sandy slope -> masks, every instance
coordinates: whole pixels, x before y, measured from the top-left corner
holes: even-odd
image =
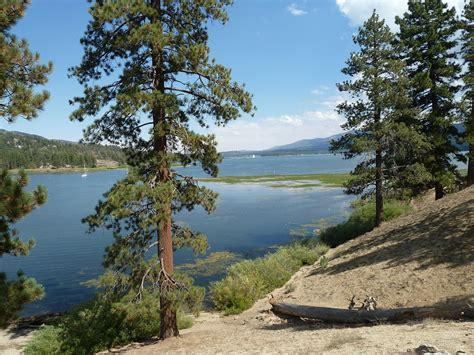
[[[303,268],[282,288],[272,293],[276,298],[295,303],[340,307],[346,308],[350,297],[355,294],[359,299],[367,295],[376,297],[380,308],[407,306],[428,306],[474,296],[474,187],[438,201],[421,205],[416,212],[385,224],[372,232],[330,251],[328,268],[322,270],[318,264]],[[268,300],[259,300],[253,308],[236,317],[222,317],[216,314],[203,314],[192,329],[182,331],[182,337],[148,345],[136,344],[121,350],[139,354],[170,353],[356,353],[364,354],[402,353],[426,343],[434,345],[440,350],[451,353],[461,350],[474,354],[474,323],[443,322],[430,320],[406,325],[380,325],[372,327],[345,328],[283,321],[269,312]]]

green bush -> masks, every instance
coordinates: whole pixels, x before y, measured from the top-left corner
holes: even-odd
[[[44,326],[37,331],[36,332],[33,338],[27,345],[25,349],[25,354],[44,355],[49,355],[62,354],[60,337],[61,333],[61,328],[51,325],[47,325],[49,326]]]
[[[229,268],[227,276],[223,279],[212,284],[211,287],[211,296],[216,308],[222,311],[226,314],[237,314],[251,307],[255,301],[259,299],[272,290],[285,284],[290,278],[301,266],[312,264],[323,254],[328,250],[328,247],[321,244],[313,244],[313,242],[305,241],[306,242],[295,243],[289,246],[280,247],[276,252],[254,260],[247,260],[239,262]]]
[[[323,230],[320,236],[320,240],[331,247],[335,247],[370,231],[374,229],[375,225],[375,205],[373,201],[363,202],[358,200],[354,205],[351,213],[347,221]],[[386,221],[390,220],[406,213],[412,209],[409,204],[403,201],[389,200],[384,203],[384,216]]]
[[[59,319],[54,326],[47,326],[38,331],[34,338],[25,349],[25,354],[89,354],[127,344],[136,341],[141,341],[149,339],[159,334],[160,328],[159,295],[157,291],[145,290],[140,302],[133,302],[137,293],[132,292],[118,300],[111,300],[110,295],[102,292],[93,300],[77,307]],[[204,297],[204,289],[187,285],[187,290],[178,297],[178,327],[182,329],[192,326],[192,319],[184,315],[184,311],[191,311],[195,313],[201,308]]]

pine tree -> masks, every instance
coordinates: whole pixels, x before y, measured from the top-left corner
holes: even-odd
[[[92,229],[102,226],[113,230],[115,241],[107,250],[105,266],[122,274],[120,290],[137,289],[137,299],[145,285],[156,286],[160,289],[161,339],[178,335],[175,304],[173,294],[179,284],[173,276],[173,249],[191,246],[197,253],[208,248],[205,236],[173,221],[173,214],[184,209],[191,210],[198,204],[210,213],[214,210],[216,194],[204,187],[191,177],[182,175],[172,168],[173,163],[185,166],[200,164],[206,173],[216,177],[220,160],[214,136],[196,133],[191,128],[191,123],[206,129],[211,121],[220,126],[239,117],[242,112],[250,113],[254,110],[250,96],[243,87],[232,81],[230,71],[209,58],[207,23],[211,21],[225,23],[227,19],[225,8],[232,0],[136,0],[95,1],[90,8],[92,19],[82,40],[84,55],[82,62],[70,71],[84,86],[84,96],[74,98],[71,102],[79,105],[70,118],[81,121],[89,116],[98,117],[85,133],[86,140],[96,143],[106,141],[127,148],[130,170],[128,176],[114,186],[96,208],[96,214],[85,218]],[[157,250],[154,257],[146,258],[150,253],[152,249]]]
[[[47,75],[51,72],[52,64],[45,65],[39,64],[39,54],[29,52],[27,41],[19,40],[10,32],[12,27],[24,14],[28,2],[23,0],[0,0],[0,116],[11,124],[18,117],[29,119],[35,117],[49,96],[48,92],[35,93],[35,86],[45,84],[47,80]],[[31,240],[24,242],[19,238],[17,230],[11,228],[11,225],[28,214],[31,210],[45,202],[46,198],[46,191],[41,186],[31,193],[23,191],[28,181],[26,176],[22,171],[15,180],[8,173],[6,169],[0,173],[0,258],[5,254],[16,256],[26,256],[35,243]],[[44,289],[32,279],[27,277],[19,270],[17,280],[8,281],[5,273],[0,273],[0,326],[5,326],[25,304],[42,297]]]
[[[25,172],[20,172],[18,178],[14,179],[8,174],[7,170],[3,170],[0,174],[0,257],[6,254],[14,256],[26,256],[34,245],[34,241],[30,239],[26,242],[20,239],[17,230],[11,228],[11,224],[16,222],[25,216],[38,206],[46,202],[46,192],[44,188],[40,186],[31,193],[25,192],[24,189],[28,181]],[[17,279],[13,281],[8,281],[4,272],[0,272],[0,327],[5,326],[26,303],[42,298],[44,293],[42,287],[36,283],[34,279],[28,278],[19,270]]]
[[[409,164],[411,156],[427,145],[414,128],[405,126],[406,118],[413,115],[407,90],[409,82],[405,77],[405,65],[396,58],[396,49],[393,44],[395,38],[386,24],[374,10],[372,16],[362,25],[354,39],[354,43],[360,47],[360,51],[351,54],[342,72],[352,79],[337,85],[340,91],[348,93],[351,98],[338,106],[338,113],[343,114],[348,121],[342,126],[348,133],[332,143],[331,150],[342,151],[346,158],[362,157],[361,161],[352,172],[354,176],[346,186],[346,192],[356,194],[375,194],[376,209],[375,226],[380,225],[384,218],[383,199],[388,189],[396,188],[406,175],[419,168],[416,164]]]
[[[408,10],[402,17],[396,17],[396,22],[400,27],[398,39],[402,48],[401,57],[406,63],[412,84],[411,95],[414,106],[420,110],[420,120],[422,127],[422,131],[432,145],[431,152],[424,157],[423,162],[432,177],[430,186],[435,188],[436,199],[443,198],[445,191],[445,187],[453,185],[458,176],[456,165],[452,163],[452,155],[459,153],[452,139],[457,137],[458,133],[454,126],[455,95],[459,91],[459,87],[456,83],[460,73],[460,66],[455,62],[456,56],[454,49],[457,44],[455,35],[459,28],[454,8],[448,9],[446,4],[441,0],[426,0],[422,1],[409,1]]]
[[[464,90],[462,110],[466,130],[465,135],[465,139],[469,146],[468,161],[467,186],[471,186],[474,185],[474,86],[474,33],[474,3],[471,1],[467,1],[464,8],[462,24],[463,31],[462,40],[463,45],[462,48],[463,59],[466,67],[466,71],[463,76],[464,86]]]
[[[26,40],[19,40],[10,31],[12,26],[23,16],[28,4],[27,0],[0,0],[0,116],[4,118],[7,122],[12,122],[18,117],[23,117],[27,119],[31,119],[37,116],[37,112],[43,108],[43,104],[49,98],[49,94],[46,90],[39,93],[35,93],[34,89],[36,85],[44,85],[47,81],[47,75],[52,71],[52,63],[45,65],[39,64],[39,54],[30,52]]]

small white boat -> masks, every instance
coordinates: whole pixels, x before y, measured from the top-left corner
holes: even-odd
[[[252,158],[255,159],[257,157],[254,155],[252,155]]]
[[[84,178],[88,176],[87,173],[87,171],[85,165],[84,163],[84,171],[82,175],[80,176]]]

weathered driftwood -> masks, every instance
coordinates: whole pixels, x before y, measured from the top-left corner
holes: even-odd
[[[270,301],[272,307],[272,311],[278,315],[318,320],[333,323],[358,324],[384,322],[402,322],[412,320],[418,320],[427,318],[448,319],[454,319],[458,320],[465,319],[474,319],[474,309],[468,304],[464,303],[455,305],[451,304],[445,307],[421,307],[390,309],[378,309],[370,311],[363,309],[344,309],[324,307],[307,306],[277,302],[273,297]]]

